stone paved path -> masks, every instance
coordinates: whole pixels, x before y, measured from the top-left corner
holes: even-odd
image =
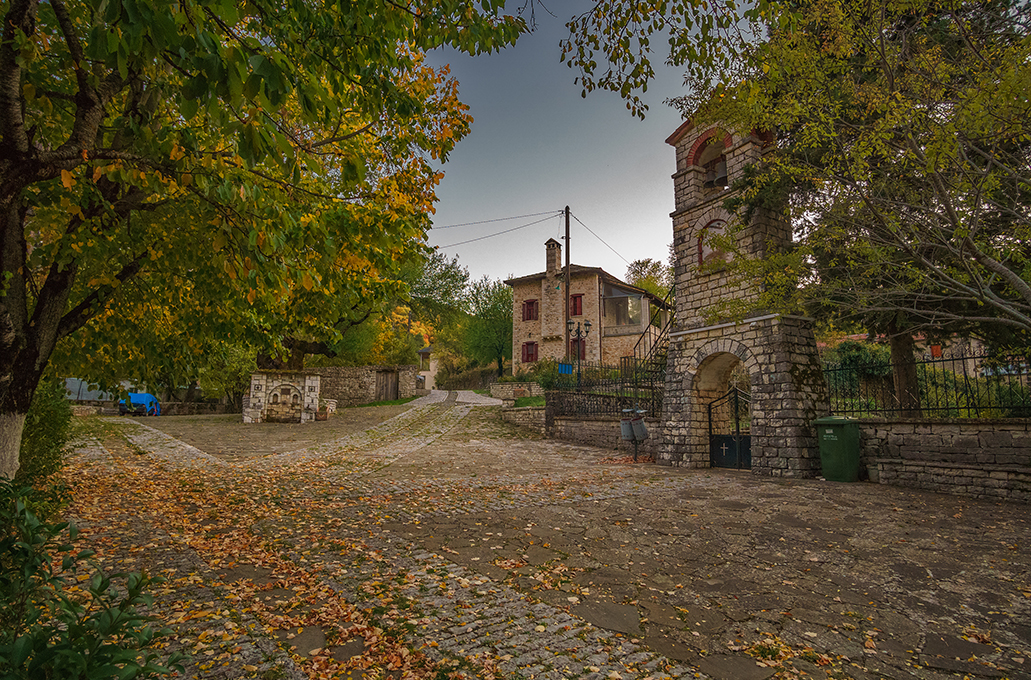
[[[189,670],[195,677],[257,677],[245,668],[317,678],[319,657],[308,659],[307,650],[324,648],[351,664],[353,677],[397,677],[385,666],[358,669],[375,636],[332,615],[343,605],[392,620],[412,652],[478,677],[627,679],[699,677],[724,678],[1031,678],[1031,529],[1028,508],[872,485],[755,478],[746,473],[678,470],[615,460],[613,452],[542,439],[501,422],[495,409],[475,405],[480,395],[433,393],[399,415],[376,426],[291,451],[234,459],[209,454],[136,421],[127,431],[127,450],[96,441],[84,445],[79,458],[96,474],[134,478],[209,473],[210,497],[225,505],[184,507],[184,529],[155,513],[130,518],[147,526],[154,566],[174,564],[200,575],[192,585],[217,621],[234,620],[233,635],[211,655],[226,654],[221,667],[194,661]],[[205,558],[196,533],[210,542],[244,536],[277,549],[284,559],[251,564],[245,559]],[[233,512],[234,490],[257,479],[270,481],[254,511]],[[295,567],[308,576],[317,601],[303,592],[277,592],[276,580]],[[258,588],[241,602],[217,594],[242,580]],[[277,619],[299,627],[276,628]]]

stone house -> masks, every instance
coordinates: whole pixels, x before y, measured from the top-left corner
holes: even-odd
[[[662,300],[642,289],[623,282],[600,268],[570,264],[569,319],[583,328],[589,322],[592,330],[585,339],[566,342],[565,285],[565,270],[561,263],[561,244],[553,238],[546,242],[546,271],[505,281],[513,290],[513,374],[519,367],[546,358],[558,360],[568,357],[617,366],[621,357],[632,356],[639,341],[644,342],[644,351],[659,336],[669,310]]]
[[[432,345],[428,345],[417,352],[419,359],[418,375],[422,378],[422,389],[430,390],[435,389],[435,378],[438,368],[438,360],[433,351]]]

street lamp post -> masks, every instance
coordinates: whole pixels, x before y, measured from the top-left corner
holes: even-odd
[[[580,345],[580,341],[586,339],[590,332],[592,325],[590,320],[585,321],[582,330],[580,322],[574,322],[571,318],[567,322],[567,333],[570,340],[575,339],[578,341],[577,346],[577,389],[579,390],[581,383],[581,368],[582,354]]]

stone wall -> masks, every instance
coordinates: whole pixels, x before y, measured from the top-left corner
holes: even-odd
[[[340,408],[370,403],[376,401],[377,373],[382,371],[391,372],[396,371],[398,382],[398,399],[416,396],[416,378],[418,374],[418,365],[378,365],[376,366],[341,367],[322,367],[307,369],[311,373],[319,375],[321,379],[321,396],[326,399],[336,399]]]
[[[548,423],[545,407],[501,408],[502,419],[509,423],[529,429],[552,438],[573,443],[620,451],[628,455],[633,455],[633,443],[622,439],[620,423],[620,419],[611,417],[577,417],[556,416]],[[645,418],[645,422],[650,434],[649,438],[639,444],[638,455],[655,457],[660,444],[659,429],[659,418]]]
[[[205,415],[232,413],[236,412],[235,406],[219,403],[192,402],[167,402],[161,404],[161,416],[182,415]]]
[[[607,417],[581,417],[575,418],[563,416],[555,416],[548,430],[548,437],[574,443],[621,451],[628,456],[633,454],[633,443],[622,439],[619,418]],[[649,438],[639,444],[638,455],[655,457],[659,447],[659,420],[654,418],[645,418],[645,424],[650,434]]]
[[[860,420],[861,444],[861,473],[878,483],[978,497],[1031,502],[1031,423],[1008,420],[951,420],[947,421],[903,420],[892,421]]]
[[[545,392],[537,382],[502,382],[492,384],[490,389],[492,398],[503,399],[513,399],[523,397],[544,396]]]
[[[532,430],[541,434],[546,434],[545,421],[545,407],[523,407],[519,408],[505,408],[501,409],[502,419],[509,423]]]

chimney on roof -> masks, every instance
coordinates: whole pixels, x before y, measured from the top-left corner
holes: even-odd
[[[551,274],[558,274],[562,269],[561,249],[562,247],[559,242],[552,238],[545,243],[546,247],[546,273]]]

